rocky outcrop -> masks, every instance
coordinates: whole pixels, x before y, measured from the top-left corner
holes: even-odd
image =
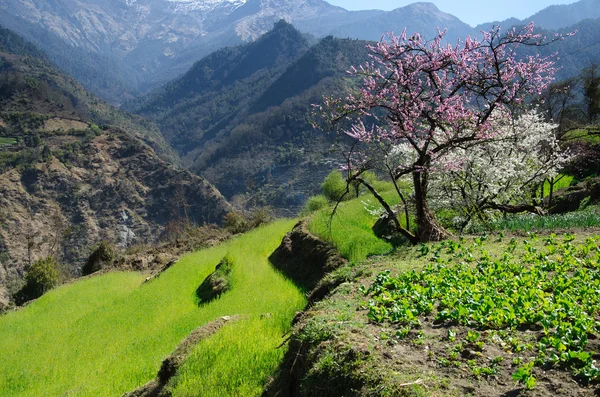
[[[226,255],[216,266],[215,271],[205,278],[201,285],[197,289],[196,294],[202,304],[206,303],[218,297],[231,289],[231,273],[233,265],[233,261]]]
[[[333,245],[320,239],[309,232],[305,221],[300,221],[294,226],[293,230],[284,237],[280,246],[270,255],[269,259],[273,265],[302,288],[309,291],[316,287],[320,280],[328,273],[338,268],[347,262],[341,257]]]
[[[575,185],[558,191],[553,194],[552,205],[549,210],[549,213],[554,214],[560,214],[578,210],[581,206],[583,201],[586,200],[590,203],[595,203],[600,201],[600,177],[599,177],[586,180]]]
[[[71,158],[62,157],[60,152],[67,143],[75,141],[72,135],[52,136],[46,141],[52,143],[50,150],[56,154],[46,161],[36,163],[24,170],[12,168],[0,173],[0,238],[3,242],[5,256],[11,259],[5,264],[10,278],[18,278],[25,263],[53,253],[64,263],[74,264],[70,271],[75,275],[90,253],[90,248],[102,239],[126,247],[134,243],[150,243],[160,236],[168,222],[175,220],[200,224],[219,223],[230,207],[218,191],[202,178],[183,170],[177,169],[159,159],[149,147],[127,134],[109,129],[88,141],[78,142],[82,145]],[[123,227],[130,231],[123,236]]]

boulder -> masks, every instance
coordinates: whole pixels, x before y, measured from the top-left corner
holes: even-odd
[[[575,185],[558,191],[554,193],[553,198],[552,206],[549,210],[549,214],[561,214],[578,210],[580,207],[584,199],[589,198],[590,203],[594,203],[600,201],[600,177],[589,179]]]
[[[396,231],[395,223],[391,218],[388,213],[383,213],[378,219],[373,226],[372,229],[374,233],[377,237],[382,239],[388,242],[394,246],[398,246],[406,242],[406,238],[400,233]]]
[[[206,303],[216,298],[227,291],[231,288],[231,273],[233,265],[233,261],[226,255],[216,266],[215,271],[205,278],[205,279],[196,291],[196,295],[200,299],[201,303]]]

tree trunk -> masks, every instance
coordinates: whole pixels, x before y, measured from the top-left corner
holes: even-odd
[[[509,213],[512,214],[527,212],[534,213],[538,215],[544,215],[545,213],[543,209],[538,206],[531,204],[520,204],[516,205],[502,204],[488,203],[489,207],[493,209],[501,211],[505,215]]]
[[[554,184],[555,182],[553,177],[550,182],[549,193],[548,208],[551,208],[553,204],[554,186]]]
[[[449,237],[449,233],[437,222],[428,207],[427,197],[428,181],[428,175],[427,171],[422,171],[418,172],[413,172],[413,181],[415,192],[417,231],[416,236],[419,242],[441,241]]]
[[[363,184],[373,195],[384,208],[384,209],[394,224],[397,231],[402,234],[412,242],[413,244],[418,242],[418,238],[414,235],[407,229],[403,228],[397,216],[389,205],[382,196],[378,193],[376,189],[366,181],[359,177],[355,177],[355,180]]]

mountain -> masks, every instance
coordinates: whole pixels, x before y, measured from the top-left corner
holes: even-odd
[[[475,31],[488,30],[494,25],[499,25],[505,28],[520,25],[524,25],[532,21],[535,23],[536,27],[548,30],[557,30],[570,27],[587,19],[595,19],[600,18],[600,0],[581,0],[570,4],[556,5],[551,5],[527,18],[520,20],[516,18],[510,18],[506,20],[490,22],[481,24],[475,27]]]
[[[330,153],[334,138],[317,132],[310,125],[311,104],[318,103],[323,95],[342,94],[350,85],[345,73],[349,66],[364,63],[368,58],[365,41],[327,37],[308,49],[308,41],[288,23],[281,21],[269,32],[254,42],[217,51],[199,61],[184,75],[145,97],[128,104],[128,108],[158,124],[165,137],[182,158],[185,166],[208,179],[230,200],[254,204],[268,204],[297,211],[307,196],[318,191],[321,178],[336,165],[340,158]],[[559,51],[559,78],[575,75],[589,62],[600,61],[594,38],[600,34],[600,20],[585,20],[575,26],[581,33],[547,46],[520,48],[520,54],[526,56],[535,54],[550,55]],[[539,30],[546,36],[553,37],[556,32]]]
[[[138,113],[155,121],[161,128],[167,139],[183,158],[184,164],[192,170],[204,176],[228,198],[252,204],[267,204],[296,213],[308,196],[317,192],[322,178],[335,167],[339,158],[330,152],[334,138],[313,129],[309,122],[312,104],[319,102],[325,93],[344,92],[346,84],[345,72],[352,63],[367,61],[366,42],[328,37],[309,49],[301,33],[282,20],[269,32],[255,42],[218,51],[195,64],[185,75],[153,93],[135,105]]]
[[[451,40],[464,35],[470,29],[453,16],[440,12],[432,3],[417,3],[388,12],[379,10],[349,11],[320,0],[4,0],[0,5],[0,23],[22,35],[46,51],[56,65],[82,82],[89,89],[114,103],[121,104],[141,92],[146,92],[183,74],[199,59],[221,48],[255,40],[270,29],[280,18],[292,23],[301,31],[318,37],[331,36],[378,40],[384,32],[392,30],[399,32],[406,25],[410,33],[420,31],[427,37],[433,37],[438,29],[448,28]]]
[[[399,8],[358,21],[343,25],[328,32],[335,37],[346,37],[367,40],[379,41],[383,33],[392,31],[399,35],[406,27],[407,34],[411,35],[416,32],[428,39],[435,37],[437,31],[447,29],[446,40],[453,42],[468,35],[473,35],[475,30],[452,15],[441,11],[432,3],[420,2]]]
[[[283,18],[287,20],[300,20],[330,13],[346,12],[321,0],[242,0],[222,1],[200,0],[4,0],[0,6],[0,23],[20,33],[51,54],[57,65],[73,74],[79,80],[84,68],[65,67],[69,60],[56,54],[65,45],[71,48],[71,53],[78,53],[84,58],[94,53],[107,66],[115,64],[115,72],[110,76],[124,92],[134,92],[170,80],[186,70],[198,59],[222,47],[256,39],[272,27],[273,23]],[[86,85],[98,91],[98,87],[103,84],[98,80]],[[113,98],[117,103],[127,97],[122,95]]]
[[[66,73],[77,78],[85,87],[101,97],[116,103],[129,99],[138,92],[138,77],[134,71],[121,61],[109,54],[100,53],[76,46],[66,41],[59,35],[34,22],[30,22],[20,17],[3,12],[0,4],[0,24],[16,32],[45,51],[45,56]]]
[[[523,20],[525,22],[533,20],[537,26],[547,29],[555,30],[569,27],[578,23],[586,19],[591,19],[600,18],[600,0],[581,0],[572,4],[560,5],[552,5]]]
[[[183,220],[198,223],[219,223],[230,207],[221,194],[203,178],[175,167],[160,158],[148,143],[152,143],[152,133],[158,133],[151,123],[118,111],[89,94],[71,78],[57,71],[45,61],[36,57],[40,51],[4,28],[0,34],[0,290],[17,287],[27,263],[53,253],[65,266],[65,272],[75,275],[94,244],[103,239],[127,246],[134,242],[141,243],[153,241],[164,231],[168,221]]]
[[[143,116],[149,116],[158,123],[163,134],[172,146],[183,155],[215,135],[222,124],[233,118],[240,119],[267,86],[275,80],[289,64],[302,55],[309,47],[307,40],[291,25],[282,20],[274,25],[273,29],[256,41],[240,46],[224,48],[202,59],[180,78],[151,94],[143,100],[142,105],[128,104],[127,107],[136,108],[136,112]]]
[[[450,14],[442,12],[432,3],[416,3],[387,12],[379,10],[349,11],[320,0],[4,0],[0,5],[0,24],[17,32],[43,49],[57,66],[77,79],[87,88],[113,103],[120,104],[176,78],[187,71],[196,61],[221,48],[255,40],[270,29],[280,18],[292,23],[301,31],[319,38],[329,35],[366,40],[379,40],[383,33],[391,31],[399,33],[406,27],[409,34],[419,32],[426,38],[433,38],[439,29],[448,29],[447,40],[454,43],[458,37],[473,35],[490,28],[492,23],[482,24],[474,29]],[[574,4],[549,7],[522,21],[513,18],[499,23],[507,27],[524,23],[532,19],[545,29],[556,29],[572,25],[586,18],[598,18],[600,0],[582,0]]]
[[[600,18],[595,19],[585,19],[571,26],[557,30],[549,30],[539,29],[538,31],[547,37],[553,37],[556,33],[565,35],[573,31],[578,31],[575,35],[569,37],[564,40],[558,41],[549,46],[531,49],[521,49],[524,53],[533,51],[548,56],[557,53],[559,58],[555,61],[558,69],[556,76],[557,80],[578,76],[583,69],[593,64],[600,64]]]

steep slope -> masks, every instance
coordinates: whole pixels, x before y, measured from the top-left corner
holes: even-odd
[[[36,107],[40,106],[44,107],[45,95],[54,89],[54,94],[59,93],[64,97],[62,106],[70,107],[72,112],[85,121],[89,121],[99,125],[106,124],[114,125],[127,130],[146,142],[165,160],[176,163],[179,161],[177,156],[165,141],[157,127],[151,123],[137,116],[125,113],[107,104],[87,91],[76,81],[57,70],[54,65],[50,63],[49,56],[44,52],[9,29],[0,28],[0,50],[15,55],[28,58],[11,62],[7,62],[5,79],[16,73],[22,76],[26,75],[39,80],[51,88],[36,92],[37,97],[33,101],[31,106],[27,107],[27,101],[18,103],[12,100],[5,103],[5,106],[13,106],[15,110],[20,109],[24,106],[31,111],[37,111]],[[10,84],[5,84],[4,90],[10,89]],[[67,112],[64,108],[52,109]],[[10,59],[10,54],[6,59]]]
[[[252,104],[289,64],[302,55],[308,48],[307,40],[294,27],[282,20],[275,24],[273,29],[256,41],[245,45],[222,49],[197,62],[189,71],[180,78],[162,88],[157,90],[144,99],[141,106],[135,103],[127,106],[135,108],[137,113],[151,118],[157,122],[167,140],[183,155],[215,136],[222,127],[236,119],[239,123]]]
[[[14,45],[15,36],[5,34],[0,39],[0,43],[8,43],[10,38],[13,45],[0,44],[0,219],[0,285],[16,288],[27,264],[52,253],[66,266],[65,271],[76,275],[91,246],[101,239],[108,239],[125,246],[135,242],[151,241],[160,234],[169,220],[185,219],[197,223],[218,223],[230,207],[217,190],[202,178],[175,167],[160,159],[144,140],[150,142],[145,125],[137,125],[139,117],[120,113],[88,94],[71,79],[54,70],[42,60],[1,51],[10,47],[14,50],[21,47]]]
[[[227,197],[254,204],[271,204],[282,210],[297,212],[307,197],[317,191],[321,180],[335,166],[339,158],[330,153],[334,137],[313,129],[309,122],[313,102],[317,104],[325,93],[341,92],[346,89],[345,72],[351,64],[367,61],[366,42],[327,37],[306,52],[304,44],[288,37],[302,37],[288,24],[280,21],[273,31],[254,43],[220,51],[204,59],[180,79],[151,95],[138,111],[154,120],[170,133],[166,136],[183,157],[186,165],[209,180]],[[250,54],[267,39],[270,47],[280,53],[275,58],[286,58],[290,52],[288,45],[272,43],[275,38],[278,42],[293,43],[302,49],[294,52],[298,58],[283,70],[283,64],[269,66],[255,71],[241,54]],[[250,77],[234,72],[238,68],[254,72]],[[212,71],[222,71],[224,77],[219,81],[217,73]]]
[[[61,47],[72,47],[71,53],[78,53],[82,56],[97,54],[107,66],[112,63],[118,69],[109,77],[125,86],[115,86],[115,91],[134,91],[138,88],[170,80],[187,69],[201,57],[224,46],[254,40],[271,28],[272,24],[280,19],[295,20],[307,19],[330,13],[348,12],[320,0],[273,1],[269,0],[202,1],[198,0],[57,0],[6,0],[1,7],[0,22],[24,35],[49,52],[58,65],[72,73],[76,78],[89,77],[89,86],[97,90],[103,87],[101,80],[87,75],[83,67],[73,67],[69,59],[58,54]],[[116,103],[125,97],[110,93],[108,89],[100,92],[112,96]]]
[[[286,346],[277,349],[296,312],[305,306],[306,301],[301,291],[269,263],[267,257],[277,246],[294,221],[284,219],[214,247],[188,254],[154,280],[144,283],[145,275],[138,272],[112,272],[79,280],[51,291],[23,309],[0,316],[0,394],[5,397],[59,396],[74,395],[79,397],[120,396],[145,384],[154,378],[161,367],[161,362],[175,350],[179,362],[183,361],[180,342],[191,352],[174,377],[174,365],[162,367],[161,378],[164,382],[171,377],[165,394],[176,396],[258,396],[281,360]],[[200,305],[194,292],[225,255],[234,262],[232,270],[232,289],[218,299]],[[217,333],[195,345],[187,336],[196,329],[210,324]],[[214,328],[214,322],[226,316],[230,320],[219,331]]]
[[[47,53],[47,57],[64,72],[75,77],[88,89],[105,99],[109,99],[114,103],[119,103],[129,98],[138,91],[139,77],[133,69],[114,56],[107,52],[98,52],[74,45],[65,40],[62,35],[54,32],[39,24],[11,14],[0,9],[0,24],[20,34],[29,41],[35,43]]]

